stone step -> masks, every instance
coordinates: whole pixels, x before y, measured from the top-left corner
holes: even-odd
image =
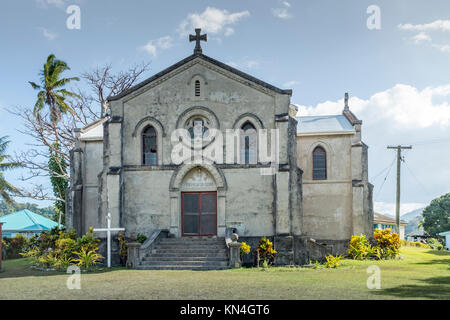
[[[216,245],[224,245],[226,244],[224,240],[193,240],[175,239],[161,239],[158,244],[175,244],[190,245],[194,244],[209,245],[211,244]]]
[[[229,269],[229,267],[217,266],[206,266],[184,265],[140,265],[135,267],[137,268],[135,269],[146,270],[182,270],[203,271],[207,271],[224,270]]]
[[[202,250],[206,249],[211,250],[216,250],[220,249],[221,250],[225,250],[226,248],[225,246],[213,245],[192,245],[164,244],[159,244],[154,246],[153,250],[177,249],[183,249],[196,250],[200,249]]]
[[[228,261],[228,258],[225,256],[194,256],[196,255],[191,256],[187,255],[184,256],[176,255],[151,254],[153,255],[148,255],[142,259],[144,260],[142,261],[155,261],[164,260],[171,261],[169,260],[176,261],[181,261],[185,260],[194,261]]]
[[[218,249],[214,250],[208,249],[192,249],[172,248],[168,248],[166,249],[162,249],[152,250],[151,254],[152,253],[179,253],[198,254],[202,254],[200,255],[207,254],[221,254],[226,255],[227,251],[226,249]]]
[[[171,265],[180,266],[184,265],[201,266],[220,266],[225,267],[228,265],[228,261],[198,261],[184,260],[180,260],[176,261],[170,260],[160,259],[162,260],[154,261],[144,261],[140,264],[143,265],[149,265],[147,266],[156,265]]]

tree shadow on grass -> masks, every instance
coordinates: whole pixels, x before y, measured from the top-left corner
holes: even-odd
[[[448,277],[436,277],[418,280],[425,283],[424,284],[412,285],[405,285],[373,291],[373,295],[390,296],[409,299],[407,298],[436,299],[450,299],[450,276]]]

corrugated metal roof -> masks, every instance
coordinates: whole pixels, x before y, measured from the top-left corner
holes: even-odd
[[[25,209],[5,216],[0,217],[0,222],[4,223],[3,226],[3,231],[14,230],[12,231],[27,230],[49,230],[59,225],[55,222],[29,210]]]
[[[329,115],[327,116],[302,116],[296,118],[298,122],[297,127],[297,133],[307,133],[330,132],[346,132],[355,131],[352,125],[344,115]]]
[[[385,215],[380,214],[375,212],[374,215],[374,224],[379,224],[377,223],[384,224],[396,224],[396,220],[395,219]],[[400,224],[402,225],[406,225],[408,224],[406,221],[402,220],[400,220]]]

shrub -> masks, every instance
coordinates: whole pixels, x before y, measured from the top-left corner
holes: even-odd
[[[137,234],[136,240],[137,242],[142,244],[147,240],[147,236],[144,235],[139,233],[140,234]]]
[[[427,240],[429,247],[434,250],[441,250],[443,249],[443,245],[439,240],[434,238],[431,238]]]
[[[103,259],[103,256],[102,256],[96,252],[97,250],[98,249],[94,250],[87,251],[86,247],[82,247],[80,251],[74,253],[79,257],[74,259],[73,258],[73,262],[77,263],[77,265],[84,268],[88,270],[93,266],[99,264],[101,259]]]
[[[240,253],[241,257],[246,254],[249,254],[251,249],[251,248],[252,247],[244,242],[242,242],[240,248]]]
[[[369,242],[366,238],[365,235],[357,236],[355,235],[351,237],[350,243],[348,251],[348,256],[355,260],[363,260],[371,256],[372,252],[372,249]]]
[[[21,254],[25,251],[28,246],[28,240],[21,234],[17,234],[15,237],[11,238],[6,238],[2,241],[4,248],[5,253],[5,257],[4,258],[12,259],[16,259],[22,257]]]
[[[270,241],[265,237],[263,237],[259,242],[259,247],[258,245],[257,251],[260,261],[266,262],[268,266],[272,265],[274,261],[275,256],[277,252],[273,248],[273,243]]]
[[[399,237],[397,233],[392,233],[392,230],[388,228],[389,229],[379,230],[380,229],[375,230],[374,237],[375,244],[372,246],[369,242],[364,235],[358,236],[353,235],[350,241],[350,245],[348,251],[348,256],[354,259],[361,260],[367,259],[371,258],[380,260],[383,259],[394,258],[398,256],[399,252],[400,245],[400,241]]]
[[[401,246],[405,246],[418,247],[430,249],[432,248],[428,245],[421,242],[415,241],[417,242],[412,241],[402,240],[400,241],[401,245]]]
[[[388,228],[383,230],[377,229],[374,233],[374,237],[376,244],[375,250],[377,254],[375,256],[379,259],[383,259],[394,258],[399,255],[400,243],[400,239],[397,233],[393,233],[391,229]]]
[[[325,265],[326,268],[336,268],[342,264],[341,260],[343,259],[343,256],[336,256],[336,257],[330,254],[331,255],[326,256],[326,260]]]
[[[119,243],[119,254],[122,266],[126,264],[128,250],[126,245],[127,243],[127,242],[123,233],[119,233],[118,241]]]
[[[79,248],[84,249],[89,252],[90,251],[94,251],[98,250],[98,245],[100,241],[100,240],[96,238],[92,227],[90,227],[87,233],[81,237],[77,239],[77,244]]]

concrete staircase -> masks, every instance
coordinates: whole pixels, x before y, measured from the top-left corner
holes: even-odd
[[[227,269],[229,261],[228,256],[228,249],[226,246],[224,238],[210,237],[187,237],[183,238],[163,238],[156,244],[152,248],[142,259],[140,264],[136,269],[157,270],[216,270]]]

